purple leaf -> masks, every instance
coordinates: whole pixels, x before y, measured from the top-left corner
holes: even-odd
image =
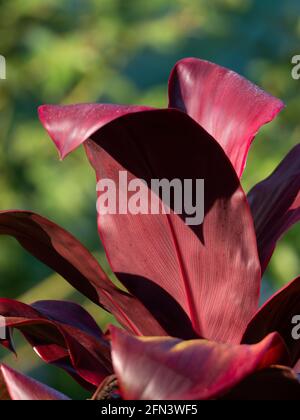
[[[260,259],[263,272],[265,270],[274,251],[277,242],[286,231],[294,224],[300,220],[300,143],[295,148],[293,148],[277,168],[272,175],[265,180],[258,184],[249,192],[248,197],[255,224]]]

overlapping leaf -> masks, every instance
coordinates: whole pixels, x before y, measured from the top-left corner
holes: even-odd
[[[286,286],[268,300],[262,308],[258,312],[248,326],[242,341],[249,344],[260,342],[259,341],[268,334],[276,331],[282,336],[289,350],[291,357],[291,368],[297,363],[300,358],[300,340],[296,340],[293,338],[292,331],[295,326],[293,322],[294,317],[300,315],[300,276],[298,278]]]
[[[223,398],[225,400],[260,401],[283,401],[300,400],[300,383],[299,379],[293,370],[282,366],[276,366],[257,372],[248,377],[235,387]]]
[[[260,275],[253,224],[246,200],[236,175],[224,152],[214,139],[188,116],[176,110],[150,110],[131,113],[119,117],[119,112],[115,111],[115,120],[104,126],[106,120],[105,113],[102,121],[99,105],[95,105],[95,111],[100,121],[97,125],[103,127],[94,134],[88,131],[92,139],[86,142],[87,154],[97,174],[97,180],[110,177],[119,187],[119,171],[127,171],[129,181],[140,177],[149,183],[153,179],[205,179],[205,216],[203,225],[188,227],[180,216],[173,213],[166,215],[133,214],[99,215],[98,223],[100,235],[112,268],[131,293],[138,297],[160,322],[169,335],[187,338],[194,336],[193,329],[201,336],[222,341],[239,342],[247,324],[256,310],[258,299]],[[49,107],[42,108],[41,119],[61,153],[76,139],[71,148],[87,140],[86,133],[87,120],[79,118],[74,120],[74,107]],[[86,105],[81,105],[82,111],[75,114],[86,116]],[[91,124],[96,125],[93,117]]]
[[[102,269],[96,260],[82,244],[68,232],[49,220],[35,213],[26,211],[1,211],[0,216],[0,234],[14,236],[26,250],[60,274],[73,286],[95,303],[100,305],[113,314],[124,327],[136,334],[156,334],[160,335],[164,333],[162,329],[140,302],[131,295],[120,290],[114,285]]]
[[[73,236],[45,218],[31,212],[12,211],[0,212],[0,233],[15,237],[25,249],[63,276],[73,286],[93,301],[112,313],[126,329],[135,334],[152,336],[171,335],[179,338],[162,337],[146,338],[135,337],[112,326],[111,332],[113,365],[124,399],[203,399],[249,397],[249,389],[262,390],[266,397],[268,384],[276,385],[278,394],[299,398],[299,381],[290,369],[272,365],[282,363],[293,367],[300,357],[300,347],[290,336],[291,319],[299,309],[300,280],[296,280],[277,294],[253,317],[257,307],[261,275],[280,236],[300,218],[300,188],[299,144],[286,158],[271,177],[256,186],[249,195],[258,241],[259,257],[252,216],[237,175],[242,175],[250,145],[260,127],[273,119],[283,106],[282,102],[268,94],[233,72],[208,62],[194,59],[185,59],[176,64],[169,81],[169,109],[155,110],[144,107],[92,104],[64,106],[42,106],[39,111],[41,120],[63,158],[83,143],[98,181],[109,178],[118,186],[117,207],[121,206],[135,193],[120,181],[120,172],[126,173],[128,181],[144,180],[147,185],[145,198],[158,200],[165,214],[149,214],[150,205],[134,214],[127,210],[110,214],[98,213],[98,229],[112,269],[130,292],[123,292],[113,285],[94,258]],[[29,306],[7,299],[0,299],[0,315],[4,316],[8,335],[2,344],[13,350],[12,329],[18,328],[42,359],[64,369],[87,388],[101,385],[94,398],[115,390],[116,384],[110,357],[110,346],[93,319],[79,306],[70,302],[42,301]],[[151,188],[152,179],[182,181],[204,179],[205,189],[204,205],[204,219],[190,226],[186,222],[196,198],[194,194],[182,197],[183,213],[178,215],[172,199],[168,202]],[[69,399],[64,396],[2,365],[0,372],[0,399]]]
[[[292,149],[270,177],[258,184],[249,192],[248,197],[255,224],[260,259],[262,270],[265,270],[275,248],[277,242],[284,233],[294,224],[300,220],[300,143]]]
[[[53,364],[64,369],[85,386],[91,385],[98,386],[104,378],[112,372],[109,345],[95,322],[85,310],[78,305],[70,302],[52,301],[45,301],[37,302],[31,306],[9,299],[0,299],[0,314],[5,317],[5,321],[8,328],[16,328],[20,330],[39,356],[46,362]]]
[[[204,128],[221,144],[240,177],[242,175],[250,146],[257,132],[262,125],[271,121],[283,107],[283,103],[278,99],[268,94],[241,76],[234,72],[210,62],[193,58],[188,58],[180,61],[176,64],[171,74],[169,82],[169,106],[186,112]]]

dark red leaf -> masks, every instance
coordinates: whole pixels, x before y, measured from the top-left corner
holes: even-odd
[[[281,101],[265,92],[241,76],[232,71],[207,61],[193,58],[187,58],[178,62],[172,71],[169,82],[169,106],[178,109],[187,113],[193,118],[204,128],[221,144],[240,177],[243,173],[250,145],[261,126],[271,121],[284,106]]]
[[[274,401],[283,400],[287,401],[292,400],[300,400],[300,382],[292,369],[280,366],[276,366],[257,372],[247,378],[229,392],[223,399],[226,400],[251,400],[249,401],[258,400],[263,400]]]
[[[121,394],[124,399],[135,400],[213,399],[222,395],[254,372],[261,370],[273,364],[283,362],[287,356],[285,347],[283,342],[278,334],[271,334],[258,344],[252,346],[223,344],[202,340],[183,341],[172,338],[137,338],[113,327],[111,331],[112,347],[112,357],[115,372],[118,378]]]
[[[130,331],[136,334],[152,334],[163,335],[164,331],[139,301],[129,294],[122,291],[115,287],[96,260],[82,244],[68,232],[47,219],[35,213],[26,211],[2,211],[0,215],[0,234],[14,236],[22,246],[30,253],[64,277],[70,284],[94,302],[113,314],[122,325]]]
[[[97,387],[105,377],[112,373],[109,344],[104,337],[94,321],[85,310],[78,305],[70,302],[46,301],[38,302],[31,306],[7,299],[0,299],[0,315],[4,315],[7,327],[19,329],[32,346],[36,352],[45,362],[53,364],[64,369],[83,384],[82,380]]]
[[[39,382],[20,373],[5,365],[0,365],[0,400],[70,400],[68,397],[49,387]]]
[[[205,179],[205,217],[203,225],[188,227],[180,217],[172,212],[168,215],[131,214],[99,215],[98,224],[101,238],[112,268],[131,293],[139,298],[152,313],[170,335],[185,338],[194,337],[192,328],[202,337],[223,341],[239,342],[246,327],[257,308],[260,280],[260,270],[252,218],[243,192],[232,166],[219,145],[197,124],[185,114],[175,110],[156,110],[130,114],[118,118],[95,133],[86,144],[88,156],[97,174],[97,179],[110,178],[119,184],[119,171],[127,171],[128,179],[141,178],[150,183],[150,179]],[[73,108],[66,107],[55,116],[57,107],[51,108],[42,115],[51,115],[50,120],[43,122],[61,150],[65,147],[60,142],[63,127],[68,126],[70,138],[64,136],[64,141],[69,143],[80,130],[81,120],[73,120],[74,130],[70,131],[70,120],[73,116]],[[68,123],[64,123],[62,115],[66,116]],[[191,327],[184,311],[192,322]]]
[[[270,299],[258,312],[248,326],[243,338],[242,342],[249,344],[257,343],[268,334],[276,331],[282,336],[289,350],[291,357],[291,368],[295,365],[300,358],[300,340],[296,340],[292,335],[292,331],[295,326],[292,322],[294,317],[300,315],[300,276],[298,278],[286,286],[273,296]]]
[[[275,248],[277,242],[284,233],[294,224],[300,220],[300,144],[298,144],[285,158],[270,177],[255,186],[248,195],[248,199],[250,204],[255,224],[260,259],[262,270],[265,270]]]

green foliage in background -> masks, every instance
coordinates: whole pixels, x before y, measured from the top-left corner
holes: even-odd
[[[38,121],[36,112],[37,106],[44,103],[109,102],[166,106],[167,78],[174,63],[182,57],[193,56],[208,59],[236,70],[286,102],[287,108],[274,123],[264,128],[258,137],[251,152],[243,182],[246,190],[269,174],[291,147],[300,141],[300,82],[291,78],[291,57],[300,53],[300,4],[298,0],[150,0],[0,0],[0,54],[5,56],[7,61],[7,80],[0,82],[0,209],[20,208],[34,210],[54,220],[70,230],[97,255],[109,270],[98,240],[95,221],[95,179],[82,151],[78,151],[61,164],[57,159],[54,148]],[[72,299],[83,303],[103,326],[110,320],[107,315],[82,299],[61,279],[25,253],[12,239],[0,238],[0,296],[18,298],[28,303],[40,299]],[[296,227],[279,246],[274,256],[264,284],[265,294],[290,280],[300,272],[300,260],[299,227]],[[38,370],[32,374],[75,397],[84,396],[65,374],[52,367],[43,367],[30,348],[20,341],[21,352],[18,364],[3,351],[4,360],[25,371]]]

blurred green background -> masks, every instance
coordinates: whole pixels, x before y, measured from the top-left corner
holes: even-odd
[[[286,102],[287,107],[276,121],[261,130],[252,149],[243,181],[246,190],[269,174],[290,148],[300,140],[300,82],[291,78],[291,57],[300,53],[300,0],[153,0],[149,1],[125,0],[0,0],[0,53],[7,58],[7,81],[0,80],[0,209],[18,208],[34,210],[52,219],[71,231],[98,256],[109,271],[97,236],[95,220],[95,185],[94,176],[81,150],[69,157],[63,164],[58,161],[54,148],[37,119],[37,106],[44,103],[111,102],[149,105],[163,107],[167,104],[166,91],[169,72],[176,61],[186,56],[194,56],[208,59],[236,70]],[[40,299],[72,299],[83,303],[104,327],[110,318],[103,312],[77,295],[66,282],[24,252],[14,240],[0,237],[0,296],[17,298],[28,303]],[[263,287],[263,298],[300,273],[299,225],[280,243],[270,265]],[[20,353],[18,361],[0,349],[1,359],[76,398],[87,396],[64,373],[53,367],[44,366],[28,345],[18,338]]]

